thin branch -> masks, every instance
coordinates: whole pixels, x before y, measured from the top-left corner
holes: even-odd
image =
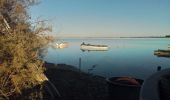
[[[0,90],[1,95],[4,97],[5,97],[6,100],[9,100],[8,96],[4,93],[2,92],[4,91]]]
[[[3,83],[2,87],[4,87],[7,83],[11,76],[14,72],[11,72]]]

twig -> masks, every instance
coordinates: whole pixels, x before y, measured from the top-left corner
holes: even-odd
[[[9,100],[9,99],[5,93],[4,94],[2,90],[0,90],[1,95],[2,95],[8,100]]]
[[[4,81],[2,86],[3,88],[11,76],[14,72],[11,72],[8,76]]]

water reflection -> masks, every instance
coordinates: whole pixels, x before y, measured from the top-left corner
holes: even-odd
[[[95,71],[95,69],[97,66],[97,64],[94,65],[90,68],[88,70],[88,74],[91,74],[94,69]]]
[[[68,42],[55,42],[57,43],[53,43],[52,46],[53,48],[57,49],[61,49],[68,48],[69,44]]]
[[[81,49],[81,48],[79,49],[83,52],[87,52],[85,51],[90,52],[105,52],[109,50],[95,50],[85,49]]]
[[[69,46],[67,48],[61,49],[52,49],[51,46],[48,50],[48,54],[45,58],[46,61],[53,63],[63,63],[71,65],[78,66],[78,61],[81,56],[82,60],[82,70],[86,72],[90,71],[90,73],[91,73],[107,77],[120,76],[132,76],[143,79],[155,72],[157,71],[157,66],[162,66],[162,69],[169,68],[170,66],[170,59],[168,58],[162,57],[164,58],[157,57],[153,55],[153,51],[159,48],[163,49],[167,49],[167,45],[169,44],[169,39],[163,39],[159,38],[155,39],[151,39],[147,38],[148,39],[65,39],[65,41],[69,42]],[[83,52],[80,48],[81,43],[85,41],[89,42],[87,43],[100,44],[106,44],[110,47],[108,51],[91,51]],[[89,71],[91,70],[91,66],[97,64],[97,67],[93,68],[96,70]]]

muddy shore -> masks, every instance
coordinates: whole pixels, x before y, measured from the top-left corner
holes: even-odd
[[[45,73],[46,75],[49,79],[55,86],[58,90],[62,97],[62,100],[107,100],[108,98],[108,86],[106,81],[104,77],[98,76],[96,76],[82,72],[79,72],[79,71],[76,67],[64,64],[57,64],[49,63],[45,63],[46,69]]]

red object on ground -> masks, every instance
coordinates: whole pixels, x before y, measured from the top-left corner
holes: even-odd
[[[136,79],[129,77],[121,77],[115,80],[116,81],[124,84],[133,85],[140,86],[140,84]]]

